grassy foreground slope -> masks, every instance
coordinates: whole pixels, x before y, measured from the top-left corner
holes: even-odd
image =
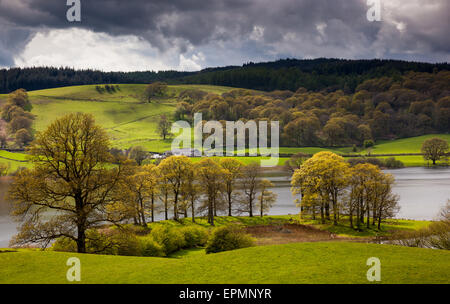
[[[224,284],[243,283],[367,283],[366,273],[369,268],[365,263],[369,257],[378,257],[381,262],[381,283],[450,283],[450,252],[446,251],[385,245],[335,242],[324,242],[322,243],[301,243],[255,247],[208,255],[192,255],[181,259],[167,258],[130,257],[74,254],[46,251],[21,250],[17,252],[8,252],[0,253],[0,283],[66,283],[67,259],[73,256],[79,257],[81,262],[81,283],[220,283]]]

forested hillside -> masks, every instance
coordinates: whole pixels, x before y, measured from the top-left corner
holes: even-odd
[[[366,80],[357,86],[354,94],[348,94],[343,90],[315,92],[302,87],[295,91],[279,90],[266,93],[241,89],[237,89],[221,95],[214,94],[202,95],[194,91],[185,92],[180,95],[175,118],[191,120],[194,113],[202,112],[204,120],[234,120],[243,119],[280,121],[280,128],[283,146],[322,146],[369,145],[371,140],[401,138],[439,132],[448,133],[450,129],[450,71],[444,71],[435,73],[408,72],[403,76],[383,77]]]
[[[156,81],[163,81],[173,84],[209,84],[261,90],[265,91],[282,90],[296,91],[300,86],[312,91],[318,91],[326,89],[328,91],[342,90],[347,93],[353,93],[359,84],[368,79],[385,76],[397,78],[409,71],[432,73],[450,69],[449,63],[437,64],[423,63],[389,60],[357,60],[323,59],[302,60],[287,59],[263,63],[248,63],[241,66],[232,66],[216,68],[210,68],[197,72],[162,71],[158,72],[149,71],[139,72],[106,72],[90,70],[76,70],[69,68],[56,68],[48,67],[0,69],[0,93],[7,93],[23,87],[27,91],[65,86],[96,84],[149,83]]]

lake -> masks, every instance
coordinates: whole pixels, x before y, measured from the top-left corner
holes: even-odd
[[[435,219],[440,210],[450,198],[450,168],[435,168],[415,167],[399,169],[382,170],[395,176],[395,184],[393,188],[393,192],[401,196],[399,203],[401,208],[397,218],[420,220],[431,220]],[[294,214],[300,210],[295,206],[294,199],[290,191],[290,176],[284,172],[281,171],[277,172],[267,172],[264,177],[274,182],[275,188],[270,190],[278,194],[278,200],[269,213],[273,215]]]
[[[389,170],[384,171],[395,176],[396,182],[393,191],[400,195],[400,203],[401,209],[397,217],[402,218],[420,220],[431,220],[436,217],[440,209],[450,197],[450,168],[427,168],[418,167]],[[267,178],[273,182],[275,186],[272,191],[278,194],[277,201],[270,211],[269,215],[297,214],[300,209],[296,207],[290,191],[290,177],[286,172],[280,171],[271,171],[263,174],[263,178]],[[9,215],[9,204],[4,200],[4,196],[7,190],[9,182],[9,178],[0,178],[0,248],[8,246],[9,240],[16,232],[16,223],[12,221]],[[156,219],[162,219],[162,213]]]

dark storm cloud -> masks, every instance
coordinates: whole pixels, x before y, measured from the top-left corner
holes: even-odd
[[[1,35],[11,36],[10,32],[16,27],[24,33],[8,43],[0,42],[0,63],[13,60],[9,56],[37,31],[66,28],[75,26],[115,36],[120,35],[135,35],[150,42],[154,46],[161,50],[177,48],[181,54],[190,46],[199,47],[215,44],[225,44],[229,47],[241,48],[244,57],[251,57],[252,48],[257,48],[254,43],[251,47],[248,43],[256,26],[264,29],[257,43],[259,48],[266,50],[276,57],[276,53],[299,57],[317,55],[340,57],[370,57],[401,53],[402,49],[408,54],[417,51],[421,57],[428,51],[431,59],[437,56],[434,52],[448,56],[450,45],[448,30],[448,11],[446,11],[447,0],[431,0],[438,8],[434,14],[421,16],[418,20],[415,11],[401,12],[401,0],[391,0],[391,3],[398,2],[397,6],[389,6],[396,11],[391,16],[397,22],[406,22],[406,28],[402,33],[393,25],[386,22],[368,22],[366,18],[367,5],[365,0],[283,0],[279,1],[259,0],[229,0],[207,1],[179,0],[170,1],[158,0],[145,1],[141,0],[82,0],[82,23],[69,23],[66,19],[66,0],[0,0],[0,24],[7,24]]]

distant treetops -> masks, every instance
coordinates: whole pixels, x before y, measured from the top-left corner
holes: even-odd
[[[314,92],[301,88],[294,92],[288,91],[261,92],[239,89],[218,95],[190,89],[180,94],[175,119],[192,120],[195,113],[202,113],[203,119],[220,121],[253,120],[280,121],[281,146],[346,146],[353,145],[369,147],[376,140],[417,136],[437,132],[450,132],[450,71],[442,71],[437,73],[408,73],[403,76],[369,79],[357,86],[354,94],[349,94],[342,90]]]
[[[18,89],[8,95],[6,103],[1,106],[1,118],[4,123],[0,122],[0,148],[5,148],[9,145],[9,141],[13,143],[12,147],[18,148],[22,148],[31,142],[33,138],[32,125],[35,118],[33,114],[30,113],[32,106],[29,100],[27,92],[23,89]]]

